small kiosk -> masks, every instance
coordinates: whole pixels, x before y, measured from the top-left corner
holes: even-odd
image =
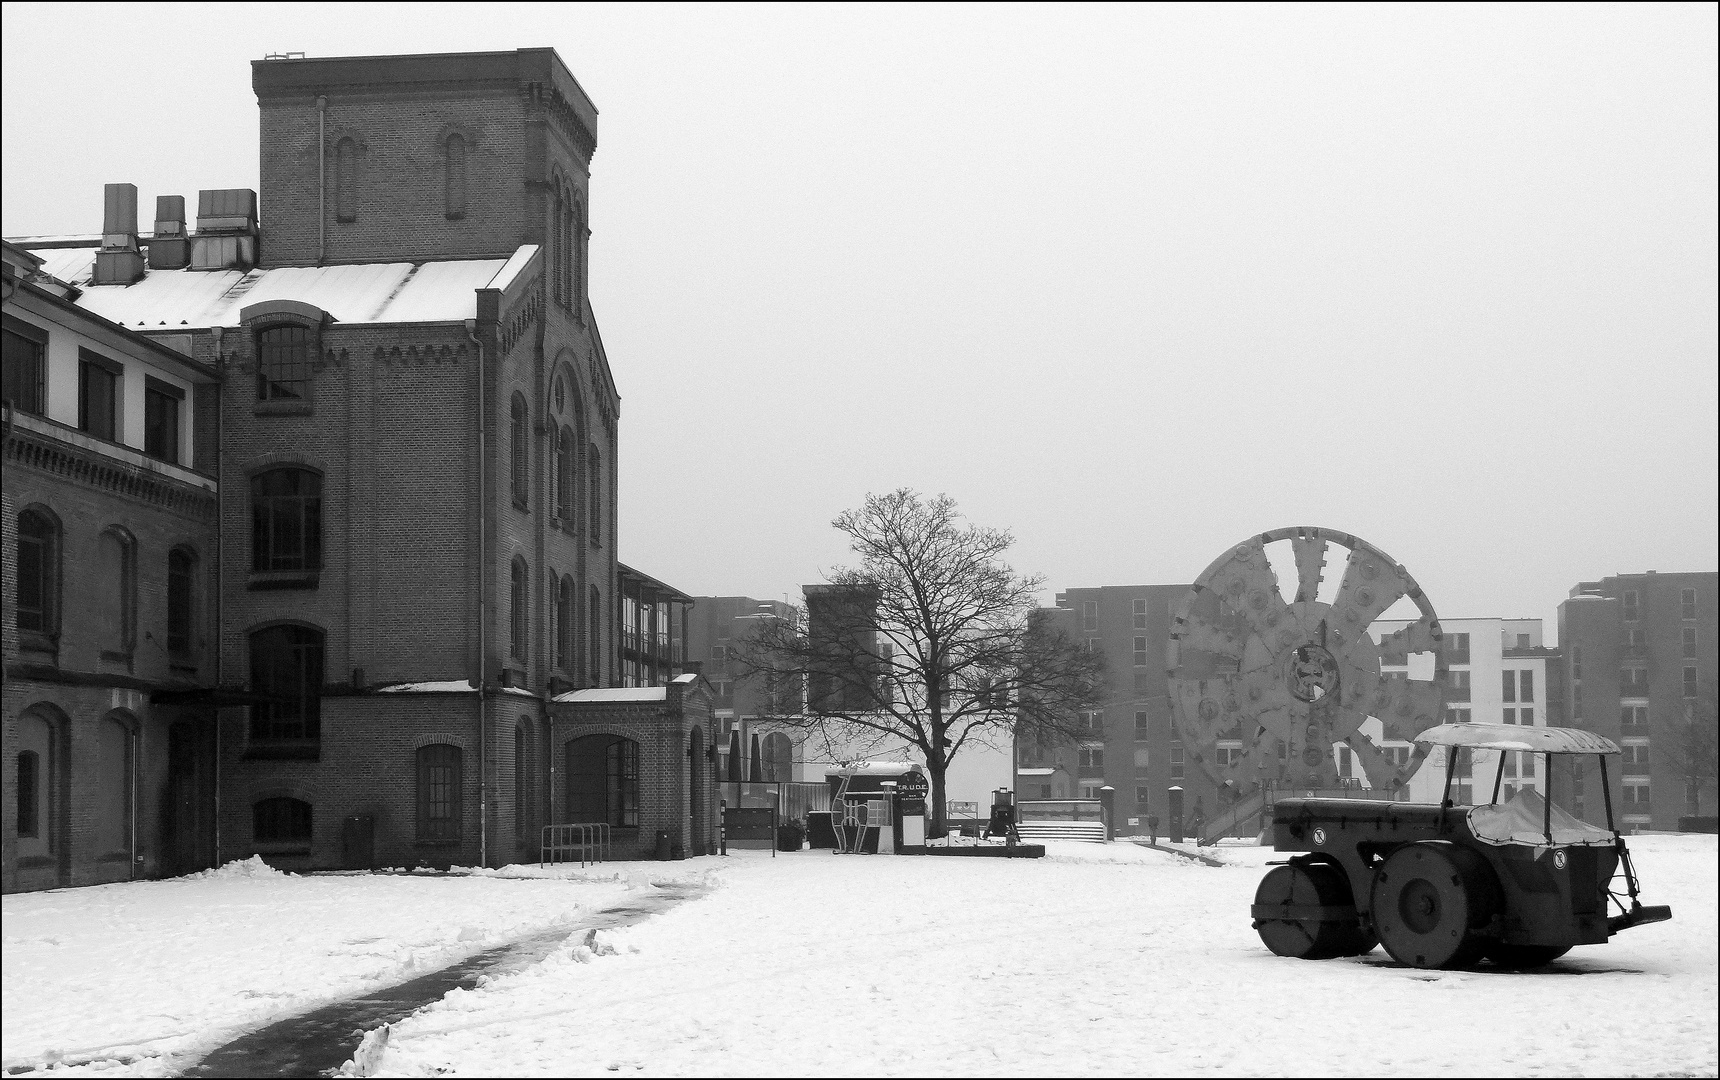
[[[832,847],[837,854],[924,854],[926,797],[931,787],[918,763],[897,761],[862,761],[828,767],[825,774],[830,790],[830,812],[809,815],[809,833],[814,847]]]

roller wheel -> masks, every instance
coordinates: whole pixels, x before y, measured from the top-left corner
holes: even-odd
[[[1376,873],[1372,889],[1372,914],[1375,930],[1388,953],[1400,963],[1419,968],[1459,968],[1476,962],[1490,942],[1478,934],[1501,909],[1501,894],[1491,870],[1477,853],[1439,842],[1420,842],[1393,851]]]
[[[1501,968],[1516,970],[1545,966],[1568,952],[1572,946],[1517,945],[1494,942],[1486,946],[1485,955]]]
[[[1262,881],[1255,896],[1255,926],[1263,942],[1276,955],[1311,960],[1321,960],[1366,952],[1374,946],[1372,935],[1362,931],[1355,919],[1304,917],[1302,913],[1315,908],[1353,908],[1353,896],[1346,875],[1338,868],[1322,863],[1297,863],[1273,868]],[[1273,918],[1275,910],[1284,914]]]

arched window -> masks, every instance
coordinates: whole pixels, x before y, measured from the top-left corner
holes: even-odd
[[[615,827],[637,827],[639,823],[639,743],[619,736],[598,734],[569,741],[566,751],[567,820],[573,822],[606,822]]]
[[[19,514],[18,528],[16,624],[25,647],[52,648],[59,634],[61,537],[58,522],[46,512],[30,509]]]
[[[309,399],[312,376],[313,344],[312,329],[302,325],[281,325],[262,330],[257,336],[257,400],[262,401],[304,401]]]
[[[556,477],[556,517],[570,521],[575,515],[574,489],[576,469],[574,437],[570,428],[562,427],[558,441]]]
[[[417,836],[420,841],[454,841],[460,839],[462,830],[462,754],[459,747],[448,744],[432,744],[418,749],[416,757],[417,773]]]
[[[321,475],[310,470],[288,467],[257,473],[251,480],[253,527],[253,571],[259,573],[303,572],[321,569],[321,510],[320,495]]]
[[[96,783],[91,787],[94,794],[94,814],[90,824],[92,847],[97,854],[131,853],[132,814],[133,730],[116,716],[110,716],[99,722],[97,740]]]
[[[135,544],[128,531],[116,526],[103,531],[98,541],[99,553],[94,575],[98,584],[101,649],[106,659],[130,659],[135,647],[136,586]]]
[[[527,565],[523,557],[517,556],[512,560],[511,569],[510,622],[510,655],[523,663],[528,660],[528,622],[529,606],[527,588]]]
[[[308,851],[313,835],[311,803],[289,797],[276,797],[261,800],[253,804],[253,841],[259,845],[268,845],[274,848],[293,847]]]
[[[194,657],[195,605],[197,562],[196,554],[187,548],[174,548],[168,557],[167,622],[167,648],[171,662],[182,665],[193,663]]]
[[[514,502],[523,509],[527,506],[528,474],[528,462],[527,405],[523,395],[517,392],[512,396],[510,428],[510,463],[511,491]]]
[[[602,635],[602,600],[600,591],[596,585],[591,585],[589,589],[588,606],[588,650],[590,670],[587,674],[587,682],[594,687],[603,684],[604,674]]]
[[[578,321],[583,322],[583,302],[586,288],[585,247],[586,224],[583,205],[576,196],[572,203],[569,226],[570,230],[569,244],[571,267],[569,297],[569,305]]]
[[[60,725],[38,707],[24,711],[18,722],[18,751],[16,760],[18,853],[20,857],[41,857],[57,853],[62,841],[61,798],[64,791],[65,756],[63,752]]]
[[[464,218],[466,211],[466,142],[463,136],[455,134],[448,136],[445,145],[445,217],[452,220]]]
[[[357,147],[352,138],[342,138],[337,145],[335,152],[336,200],[337,221],[342,222],[356,221],[356,169]]]
[[[603,492],[601,454],[593,444],[588,451],[588,503],[587,524],[590,540],[595,545],[601,545],[603,534],[603,509],[602,504]]]
[[[552,407],[554,412],[559,415],[564,413],[566,409],[566,384],[562,376],[558,374],[554,379],[552,393]]]
[[[308,743],[320,738],[320,707],[324,662],[324,634],[315,628],[296,625],[278,625],[255,632],[249,638],[251,690],[272,700],[252,705],[250,736],[253,743]]]
[[[575,610],[575,587],[573,579],[569,576],[561,579],[556,600],[557,611],[556,664],[571,671],[575,663],[574,652]]]

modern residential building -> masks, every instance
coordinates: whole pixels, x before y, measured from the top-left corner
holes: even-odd
[[[161,876],[208,865],[214,850],[213,725],[199,709],[182,705],[215,687],[220,669],[214,618],[217,489],[213,442],[216,369],[181,350],[179,341],[148,338],[79,306],[79,289],[44,272],[41,259],[8,243],[4,245],[4,467],[0,495],[0,632],[4,663],[4,798],[0,800],[0,874],[5,892]],[[118,202],[136,195],[123,189],[109,193]]]
[[[215,522],[212,540],[183,528],[196,575],[214,571],[207,654],[194,670],[201,692],[136,687],[202,719],[193,773],[218,777],[219,808],[203,863],[257,853],[286,868],[503,862],[535,855],[539,826],[601,811],[621,851],[654,850],[658,828],[682,851],[706,851],[715,833],[706,687],[680,679],[673,612],[689,598],[616,562],[619,395],[587,295],[588,171],[596,143],[596,109],[552,49],[425,56],[269,59],[252,65],[261,122],[261,203],[252,191],[201,191],[194,232],[177,197],[159,199],[153,233],[138,232],[134,191],[110,184],[99,238],[34,242],[35,273],[92,327],[128,327],[139,342],[119,348],[110,329],[71,376],[49,358],[45,411],[62,426],[105,394],[126,396],[111,425],[60,440],[200,492],[139,496]],[[68,588],[113,552],[85,545],[64,531]],[[46,544],[9,531],[47,518],[7,506],[7,553],[45,557]],[[122,674],[69,648],[57,656],[62,677]],[[6,729],[49,698],[17,698],[9,652]],[[178,465],[155,453],[173,416],[163,401],[179,401]],[[8,628],[42,618],[20,610]],[[142,849],[145,868],[169,863]],[[91,466],[65,466],[82,483]],[[123,491],[155,490],[126,478]]]
[[[1442,691],[1445,723],[1499,723],[1532,726],[1560,726],[1564,720],[1558,682],[1562,667],[1559,650],[1544,646],[1542,619],[1458,618],[1439,621],[1445,636],[1446,681]],[[1545,762],[1528,754],[1506,754],[1501,773],[1499,754],[1484,751],[1459,757],[1455,782],[1457,802],[1488,801],[1497,785],[1502,799],[1525,787],[1545,792]],[[1444,749],[1436,749],[1409,782],[1408,797],[1411,801],[1437,802],[1442,796],[1447,764]],[[1378,620],[1369,629],[1376,641],[1405,627],[1405,620]],[[1339,750],[1339,772],[1367,783],[1359,768],[1352,768],[1347,751]],[[1381,740],[1389,753],[1407,758],[1412,745]],[[1407,666],[1382,665],[1383,675],[1407,676]],[[1377,740],[1381,737],[1376,721],[1362,730]]]
[[[1614,811],[1631,830],[1675,830],[1680,817],[1715,815],[1716,673],[1716,572],[1660,573],[1649,571],[1578,583],[1558,609],[1559,635],[1566,662],[1562,678],[1570,724],[1595,731],[1619,743],[1625,753],[1609,775],[1610,790],[1603,795],[1597,770],[1580,776],[1573,797],[1587,821],[1604,821],[1604,798],[1610,795]]]

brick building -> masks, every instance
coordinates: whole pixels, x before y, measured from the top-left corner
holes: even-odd
[[[619,398],[587,296],[587,187],[597,111],[552,49],[513,52],[258,61],[252,67],[261,120],[261,203],[248,191],[202,191],[194,233],[178,199],[162,198],[152,235],[109,207],[102,246],[41,245],[45,271],[76,286],[79,309],[162,342],[219,377],[219,432],[210,432],[216,582],[206,693],[178,700],[207,717],[221,797],[210,861],[260,853],[283,868],[504,862],[535,853],[537,826],[603,806],[622,848],[655,846],[617,792],[667,790],[647,773],[668,759],[645,751],[631,706],[613,770],[559,776],[550,698],[643,677],[665,682],[678,671],[667,649],[622,652],[622,615],[666,587],[617,564],[615,531]],[[579,702],[556,714],[601,727],[604,702]],[[692,848],[690,810],[674,813],[677,846]],[[673,695],[676,713],[706,692],[696,684]],[[128,260],[106,250],[114,236],[131,236]]]
[[[1560,643],[1565,662],[1562,679],[1568,723],[1600,733],[1620,744],[1624,752],[1609,776],[1612,805],[1626,831],[1677,829],[1679,817],[1716,814],[1713,762],[1717,720],[1716,573],[1658,573],[1651,571],[1578,583],[1558,609]],[[1603,822],[1605,811],[1597,770],[1579,774],[1571,797],[1584,819]]]
[[[209,416],[217,375],[212,367],[78,307],[77,290],[42,273],[42,260],[6,243],[4,266],[4,478],[0,511],[4,573],[0,617],[4,662],[4,790],[0,861],[4,891],[99,883],[172,873],[205,865],[213,853],[213,727],[200,712],[164,702],[214,685],[215,655],[211,616],[216,552],[216,503]]]

